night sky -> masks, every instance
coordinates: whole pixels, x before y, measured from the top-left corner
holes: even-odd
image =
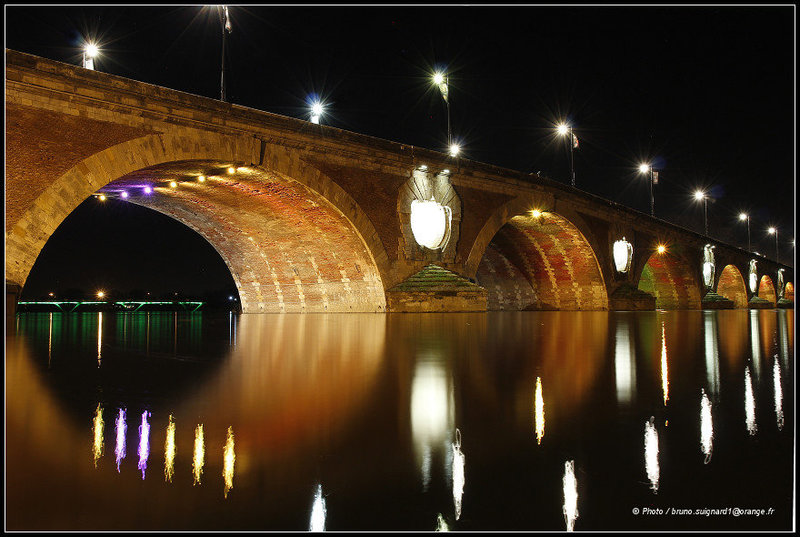
[[[363,134],[442,151],[446,140],[446,107],[429,78],[435,68],[449,72],[452,130],[466,158],[569,182],[569,155],[566,143],[554,135],[554,124],[567,119],[581,143],[574,156],[578,188],[649,214],[649,184],[636,168],[647,159],[660,171],[655,194],[656,216],[695,231],[703,230],[702,205],[691,197],[695,189],[702,186],[713,197],[708,206],[710,235],[739,246],[746,245],[746,227],[736,216],[743,210],[750,213],[753,249],[774,258],[774,237],[765,233],[768,226],[778,226],[782,261],[793,263],[795,176],[794,7],[435,7],[268,7],[234,6],[229,9],[234,32],[228,35],[228,102],[307,120],[311,95],[318,95],[328,107],[321,123]],[[84,38],[96,39],[102,50],[95,69],[207,97],[219,98],[221,28],[215,9],[195,7],[77,7],[6,7],[6,48],[79,65]],[[123,292],[139,289],[194,295],[232,290],[233,283],[221,259],[201,238],[181,225],[145,209],[117,202],[98,209],[91,199],[76,210],[46,245],[25,286],[25,296],[46,292],[55,285],[61,289],[111,286]]]

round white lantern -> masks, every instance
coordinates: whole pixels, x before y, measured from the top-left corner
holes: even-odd
[[[433,250],[443,248],[449,238],[452,213],[450,208],[439,203],[432,198],[426,201],[413,200],[411,204],[411,228],[415,239],[419,245]]]
[[[621,273],[627,272],[631,266],[633,250],[632,245],[623,237],[622,239],[614,242],[613,247],[613,254],[616,270]]]

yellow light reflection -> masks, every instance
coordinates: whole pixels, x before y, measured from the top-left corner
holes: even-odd
[[[174,473],[174,463],[176,451],[175,435],[176,429],[173,416],[170,415],[166,433],[165,448],[165,480],[171,483]]]
[[[452,466],[453,484],[453,493],[456,521],[460,518],[462,507],[462,500],[465,481],[465,457],[461,450],[461,434],[459,429],[456,429],[456,442],[452,444],[453,460]]]
[[[227,494],[233,487],[233,481],[235,460],[234,443],[234,437],[232,427],[228,427],[226,443],[224,449],[224,455],[223,476],[225,485],[224,492],[225,499],[227,498]]]
[[[774,355],[773,376],[775,400],[775,410],[778,429],[782,430],[784,423],[784,416],[782,408],[782,390],[780,370],[778,355]]]
[[[563,512],[565,519],[567,533],[574,531],[574,523],[578,516],[577,501],[578,496],[577,489],[577,483],[574,471],[574,460],[565,462],[565,466],[563,480],[563,491],[564,497]]]
[[[662,337],[661,360],[661,368],[662,386],[664,405],[666,406],[669,396],[668,366],[667,359],[667,351],[664,322],[662,322]]]
[[[94,419],[93,420],[93,427],[94,439],[93,444],[94,466],[97,467],[98,461],[103,454],[104,432],[104,423],[102,415],[103,413],[102,405],[98,403]]]
[[[200,484],[203,471],[204,461],[204,438],[203,425],[201,424],[196,426],[193,457],[193,476],[194,478],[193,485]]]
[[[536,382],[534,407],[535,409],[535,427],[537,442],[539,446],[544,435],[545,425],[544,407],[541,378],[537,377]]]
[[[652,417],[645,425],[644,445],[645,449],[645,463],[647,476],[651,484],[650,488],[657,494],[658,489],[660,473],[658,458],[659,451],[658,440],[658,434],[654,424],[656,418]]]
[[[325,531],[326,515],[326,507],[325,500],[322,494],[322,489],[321,484],[318,484],[313,503],[311,517],[310,515],[309,530],[311,532],[321,532]]]
[[[701,435],[701,448],[705,456],[704,464],[709,464],[711,457],[713,442],[713,431],[711,407],[711,403],[704,390],[701,389]]]
[[[745,373],[745,409],[746,425],[750,435],[755,435],[757,431],[757,426],[755,416],[755,404],[751,378],[749,366],[747,366]]]

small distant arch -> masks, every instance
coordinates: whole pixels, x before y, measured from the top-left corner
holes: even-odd
[[[768,275],[763,275],[760,281],[757,296],[770,302],[774,305],[776,304],[776,294],[775,289],[773,283],[771,279]]]

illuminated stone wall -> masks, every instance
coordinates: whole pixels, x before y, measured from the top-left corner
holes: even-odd
[[[746,308],[748,303],[747,291],[744,279],[738,269],[732,265],[726,265],[720,276],[717,286],[717,294],[725,297],[734,302],[734,307],[739,308]]]
[[[698,286],[694,279],[688,266],[676,257],[667,253],[661,254],[656,253],[649,258],[640,277],[638,288],[656,297],[656,309],[700,309],[700,296]]]
[[[776,304],[776,295],[774,286],[770,277],[764,274],[761,279],[759,285],[757,296],[762,299],[769,301],[773,306]]]
[[[522,307],[529,309],[568,310],[599,310],[608,308],[608,300],[604,283],[594,253],[586,240],[576,228],[564,218],[552,213],[545,213],[537,218],[530,216],[515,216],[500,230],[487,248],[488,256],[479,266],[477,280],[480,285],[492,287],[490,302],[496,309],[518,309],[523,302],[529,302]],[[532,294],[521,283],[520,274],[528,281]],[[515,269],[497,269],[504,265],[512,265]]]
[[[787,282],[785,286],[785,290],[784,295],[785,299],[786,299],[793,302],[794,300],[794,288],[792,283],[791,282]]]

